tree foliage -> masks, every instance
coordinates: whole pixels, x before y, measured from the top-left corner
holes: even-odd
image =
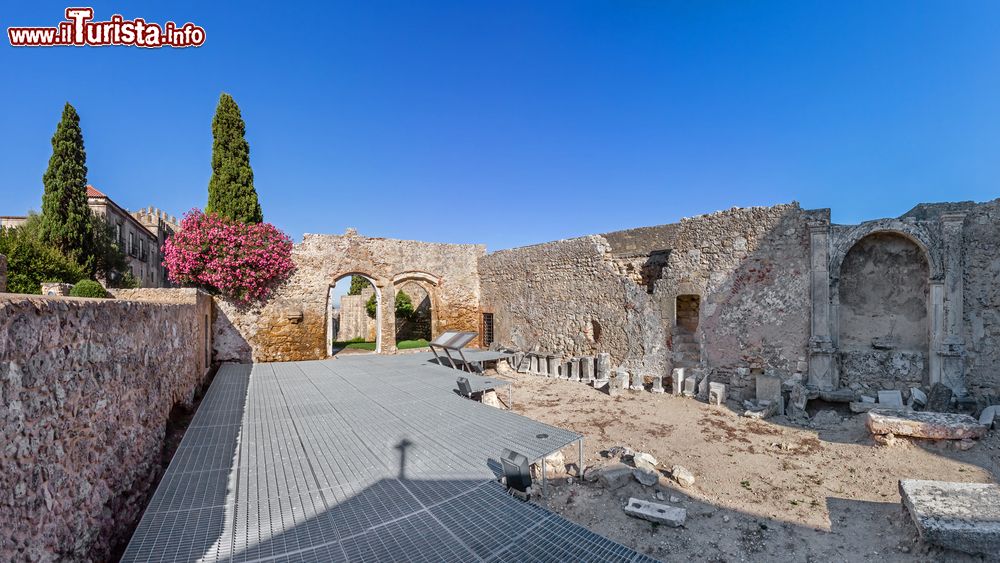
[[[206,213],[216,213],[225,218],[244,223],[259,223],[263,221],[262,211],[254,186],[254,179],[249,157],[249,145],[245,138],[245,124],[238,106],[230,94],[222,93],[212,123],[213,142],[212,157],[212,174],[208,188],[209,194]]]
[[[96,281],[87,279],[85,279],[76,283],[70,291],[69,295],[73,297],[106,298],[108,297],[108,293],[102,285]]]
[[[377,299],[375,294],[373,293],[366,303],[365,306],[366,313],[370,318],[375,319],[377,315]]]
[[[399,291],[396,295],[395,302],[395,315],[400,318],[408,320],[412,319],[415,313],[415,308],[409,295],[403,291]]]
[[[80,264],[87,277],[104,279],[109,287],[129,288],[139,286],[138,282],[130,272],[127,255],[119,247],[115,237],[114,229],[103,217],[92,212],[88,209],[91,225],[87,243],[89,258],[86,262]],[[36,214],[30,214],[24,225],[20,227],[27,233],[45,244],[43,240],[44,217]]]
[[[86,155],[79,116],[73,106],[66,102],[61,119],[51,140],[52,154],[43,177],[44,192],[42,203],[42,221],[40,231],[41,240],[82,265],[89,270],[93,268],[90,244],[92,240],[92,214],[88,206],[86,193],[87,177]]]
[[[368,287],[370,283],[367,279],[362,276],[355,275],[351,277],[351,285],[348,292],[348,295],[360,295],[364,289]]]
[[[267,299],[275,287],[289,277],[295,268],[291,258],[292,241],[288,236],[269,223],[242,223],[214,213],[207,214],[195,209],[185,215],[178,232],[164,243],[164,265],[167,269],[169,279],[175,284],[201,287],[215,293],[219,293],[244,306]]]
[[[8,278],[7,291],[12,293],[41,294],[41,283],[48,282],[74,283],[86,277],[86,273],[81,266],[55,248],[46,244],[27,228],[23,227],[0,229],[0,253],[6,257]]]

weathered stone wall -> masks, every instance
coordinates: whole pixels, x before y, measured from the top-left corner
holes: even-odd
[[[334,341],[348,341],[359,337],[368,340],[373,340],[377,328],[375,320],[369,317],[366,310],[366,303],[374,293],[374,289],[367,288],[359,295],[345,295],[340,297],[339,328]]]
[[[108,561],[112,546],[123,540],[141,512],[152,481],[156,478],[169,414],[174,404],[188,404],[206,376],[199,350],[204,315],[196,304],[157,304],[123,300],[34,297],[0,295],[0,433],[3,437],[0,459],[0,522],[4,522],[4,533],[0,541],[0,561],[37,560]]]
[[[297,270],[265,305],[242,309],[217,298],[218,314],[214,328],[217,360],[287,361],[322,358],[326,356],[327,304],[329,288],[342,276],[357,273],[372,279],[381,295],[380,338],[381,352],[394,352],[395,317],[394,310],[395,286],[411,279],[420,279],[429,283],[436,310],[433,331],[434,336],[445,330],[479,330],[479,277],[477,267],[478,258],[486,252],[482,245],[461,245],[362,237],[351,231],[344,235],[306,235],[301,243],[294,246],[292,256]]]
[[[405,340],[430,339],[432,322],[432,308],[430,295],[427,289],[419,282],[411,280],[404,282],[396,290],[404,292],[410,297],[414,310],[413,315],[409,318],[396,317],[396,338],[397,342]]]
[[[497,343],[526,350],[538,349],[542,351],[569,356],[609,352],[616,364],[650,375],[665,371],[664,337],[659,316],[648,294],[628,276],[620,274],[611,254],[611,247],[602,236],[590,236],[495,252],[482,258],[479,263],[483,311],[494,313],[494,338]]]
[[[981,388],[1000,389],[1000,281],[1000,199],[970,208],[964,222],[963,244],[964,326],[966,379],[970,388]]]
[[[809,330],[809,242],[806,224],[809,214],[794,203],[770,207],[738,208],[683,220],[672,228],[670,240],[661,241],[671,244],[668,262],[661,279],[656,282],[653,296],[659,305],[669,346],[672,350],[678,296],[700,295],[700,319],[695,337],[700,345],[703,366],[712,368],[759,367],[789,373],[804,372]]]

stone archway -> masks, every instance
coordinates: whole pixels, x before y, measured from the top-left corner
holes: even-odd
[[[326,352],[328,357],[333,354],[332,345],[335,336],[332,317],[333,309],[333,288],[341,281],[356,276],[363,278],[368,281],[373,290],[376,303],[375,331],[375,353],[381,353],[385,351],[383,347],[383,307],[382,284],[378,283],[374,277],[366,273],[354,271],[337,275],[333,277],[327,289],[326,310]]]
[[[426,292],[429,303],[430,313],[430,334],[432,339],[438,336],[444,330],[441,326],[441,317],[440,300],[438,292],[441,279],[439,277],[424,271],[405,271],[394,275],[392,279],[392,284],[394,288],[404,287],[409,284],[416,284]],[[416,301],[413,305],[417,306]]]
[[[860,237],[844,252],[837,265],[833,294],[836,329],[834,333],[841,385],[874,393],[881,389],[906,389],[927,382],[932,343],[930,293],[932,260],[925,246],[906,233],[885,230],[872,232]]]

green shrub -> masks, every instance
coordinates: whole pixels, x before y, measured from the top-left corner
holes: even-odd
[[[366,313],[370,318],[375,319],[377,315],[377,302],[375,293],[373,294],[366,303],[365,306]]]
[[[397,317],[408,320],[414,316],[415,310],[411,299],[409,295],[402,291],[396,293],[395,306],[395,313]]]
[[[99,283],[93,280],[80,280],[70,291],[69,295],[73,297],[107,298],[108,294],[104,287]]]
[[[12,293],[33,294],[41,294],[41,282],[75,283],[86,277],[84,269],[74,261],[56,249],[42,242],[29,230],[22,227],[0,229],[0,253],[6,256],[8,264],[8,282],[7,291]]]

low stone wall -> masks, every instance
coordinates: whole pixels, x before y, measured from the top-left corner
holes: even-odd
[[[77,299],[4,294],[0,296],[0,430],[3,437],[0,478],[0,518],[5,532],[0,539],[0,561],[45,560],[102,561],[110,558],[112,547],[126,538],[131,525],[137,520],[159,470],[167,421],[174,404],[189,404],[206,375],[203,334],[206,299],[195,294],[180,305],[106,299]]]

